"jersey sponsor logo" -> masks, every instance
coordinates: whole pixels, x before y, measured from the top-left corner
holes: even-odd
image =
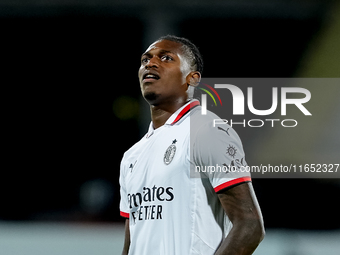
[[[171,201],[175,198],[172,192],[173,188],[171,187],[163,188],[165,187],[158,187],[154,185],[152,188],[144,187],[143,186],[143,191],[142,193],[128,194],[128,200],[130,205],[130,209],[142,205],[143,202],[166,201]]]
[[[158,187],[155,185],[151,188],[147,187],[143,187],[142,193],[128,194],[128,198],[129,204],[131,210],[131,214],[134,224],[138,220],[147,220],[162,219],[163,204],[157,204],[157,202],[171,202],[174,198],[173,187]]]
[[[247,166],[247,164],[244,157],[240,158],[242,159],[236,159],[232,161],[231,160],[230,166],[234,169],[245,169],[243,168]]]
[[[175,155],[176,151],[176,145],[175,145],[177,141],[176,139],[174,140],[173,140],[172,144],[168,147],[164,155],[164,159],[163,159],[165,164],[168,165],[171,163]]]
[[[237,172],[244,173],[244,169],[248,169],[246,167],[248,166],[246,161],[244,157],[240,158],[242,159],[235,159],[231,161],[229,165],[225,164],[225,163],[223,164],[224,168],[222,168],[222,172],[227,173],[233,172],[233,173]]]
[[[234,158],[236,156],[237,150],[235,147],[229,144],[229,148],[228,146],[227,151],[226,153],[232,157]]]

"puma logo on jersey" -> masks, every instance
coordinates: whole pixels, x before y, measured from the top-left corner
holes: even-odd
[[[137,159],[134,164],[130,164],[129,168],[132,170],[130,172],[132,173],[133,168],[135,165],[137,161]]]
[[[229,129],[229,128],[226,130],[220,127],[218,127],[218,131],[219,130],[226,132],[230,137],[229,131],[228,133]]]

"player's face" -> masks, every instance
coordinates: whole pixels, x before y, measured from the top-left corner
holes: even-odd
[[[190,72],[190,68],[182,52],[182,45],[176,42],[165,40],[157,41],[151,45],[141,57],[141,65],[139,71],[139,78],[142,94],[143,96],[150,104],[155,105],[162,103],[169,102],[182,98],[186,99],[188,86],[186,81],[186,77]]]

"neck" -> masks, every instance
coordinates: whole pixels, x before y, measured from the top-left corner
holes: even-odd
[[[187,98],[179,99],[175,101],[171,102],[172,103],[168,105],[166,104],[154,105],[150,105],[151,117],[153,125],[153,128],[156,129],[164,125],[171,115],[188,102]]]

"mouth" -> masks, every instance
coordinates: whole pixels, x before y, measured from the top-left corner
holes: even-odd
[[[160,78],[159,75],[153,72],[148,72],[144,74],[142,78],[143,82],[151,82],[157,80],[161,79]]]

